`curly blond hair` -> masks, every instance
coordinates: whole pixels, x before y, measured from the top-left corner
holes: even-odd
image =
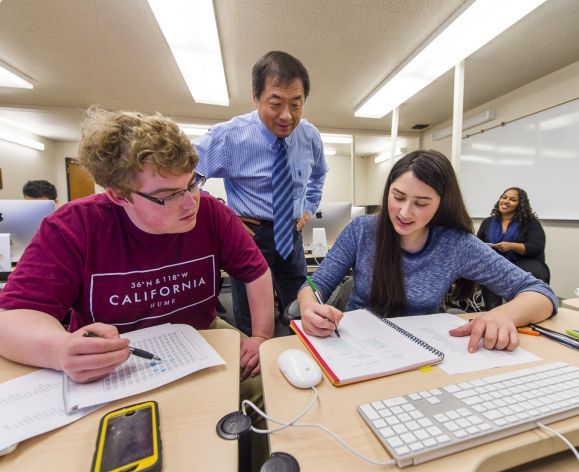
[[[145,165],[150,165],[156,173],[165,172],[174,175],[178,175],[192,172],[197,165],[198,157],[192,144],[174,121],[160,114],[148,116],[140,113],[123,111],[112,112],[95,105],[88,109],[81,130],[82,135],[78,151],[78,160],[89,172],[97,184],[114,189],[124,197],[130,199],[135,187],[137,174],[142,171]]]

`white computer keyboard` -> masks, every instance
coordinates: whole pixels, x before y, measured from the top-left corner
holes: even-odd
[[[511,372],[371,402],[357,406],[360,414],[400,467],[417,464],[537,427],[535,422],[548,423],[579,415],[579,368],[563,362],[555,362]]]

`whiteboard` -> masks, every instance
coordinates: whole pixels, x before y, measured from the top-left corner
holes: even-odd
[[[461,187],[469,213],[473,217],[487,217],[503,191],[509,187],[520,187],[527,191],[531,205],[540,219],[579,220],[579,100],[575,100],[467,138],[463,139],[460,178]]]

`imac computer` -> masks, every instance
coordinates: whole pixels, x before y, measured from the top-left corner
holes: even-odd
[[[363,206],[352,206],[351,211],[351,219],[353,219],[359,216],[366,214],[366,208]]]
[[[0,234],[6,233],[10,234],[11,248],[11,262],[17,262],[39,227],[44,217],[53,212],[55,208],[55,202],[52,200],[0,200]]]
[[[319,235],[324,233],[314,230],[322,227],[325,231],[326,247],[333,245],[338,236],[350,221],[352,204],[349,202],[322,202],[317,211],[310,220],[304,227],[302,231],[303,242],[305,250],[313,250],[314,246],[320,245],[320,241],[314,241]]]

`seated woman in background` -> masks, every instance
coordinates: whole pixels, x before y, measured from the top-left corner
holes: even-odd
[[[548,267],[545,263],[545,233],[540,223],[532,210],[526,191],[516,187],[512,187],[504,191],[492,210],[491,216],[483,220],[477,234],[479,238],[500,254],[523,270],[532,274],[537,278],[549,283],[550,279],[550,273]],[[501,304],[502,298],[486,287],[482,287],[485,309],[489,310]]]
[[[486,285],[510,301],[449,332],[455,336],[470,336],[468,352],[476,351],[482,338],[485,349],[514,349],[519,345],[516,327],[546,319],[556,311],[557,300],[548,285],[510,263],[473,235],[472,221],[467,213],[454,171],[448,159],[439,152],[420,150],[406,155],[394,165],[386,182],[381,210],[378,214],[357,217],[347,226],[312,277],[325,300],[349,269],[353,270],[354,285],[347,310],[367,307],[385,317],[435,313],[439,312],[445,295],[456,280],[459,293],[464,297],[471,295],[475,282]],[[303,328],[309,335],[324,336],[331,334],[342,318],[342,313],[334,307],[318,304],[310,288],[304,285],[298,295]]]

